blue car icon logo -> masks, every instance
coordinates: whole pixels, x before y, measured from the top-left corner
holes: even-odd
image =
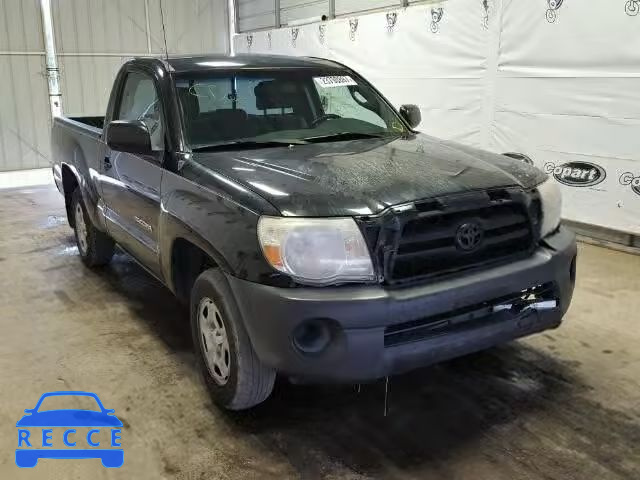
[[[114,410],[105,408],[96,393],[77,391],[57,391],[43,394],[33,409],[25,409],[26,414],[17,422],[18,432],[18,445],[15,456],[16,466],[23,468],[35,467],[40,458],[65,459],[76,459],[99,458],[104,467],[117,468],[123,465],[123,450],[121,446],[121,428],[123,424],[114,414]],[[83,397],[95,400],[96,409],[42,409],[43,402],[52,397]],[[60,435],[54,436],[54,428]],[[85,436],[82,431],[89,427]],[[83,448],[85,442],[88,448]],[[104,440],[105,434],[108,440]]]

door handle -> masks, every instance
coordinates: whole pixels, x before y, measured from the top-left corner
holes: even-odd
[[[112,167],[112,165],[108,156],[105,156],[104,159],[104,170],[107,171],[111,169]]]

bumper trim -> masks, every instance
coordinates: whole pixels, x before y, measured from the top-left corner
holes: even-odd
[[[558,309],[557,295],[553,283],[549,283],[534,287],[524,291],[520,291],[494,299],[488,299],[479,304],[472,305],[438,315],[426,317],[417,321],[406,322],[390,325],[385,328],[385,347],[425,340],[432,337],[446,335],[466,330],[471,330],[484,324],[496,317],[498,312],[504,312],[504,321],[528,314],[530,309],[539,310],[533,306],[549,301],[554,306],[548,310]]]

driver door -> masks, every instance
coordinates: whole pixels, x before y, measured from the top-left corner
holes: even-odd
[[[165,152],[164,118],[154,78],[142,71],[132,70],[126,74],[119,96],[116,101],[112,120],[142,120],[150,131],[153,155],[135,154],[107,149],[103,164],[103,176],[102,187],[105,204],[105,214],[108,232],[123,248],[157,276],[160,275],[157,228],[160,211],[160,188],[163,170],[162,164]]]

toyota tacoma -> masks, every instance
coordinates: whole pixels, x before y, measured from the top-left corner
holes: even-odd
[[[194,349],[214,402],[226,409],[246,409],[266,400],[272,390],[277,373],[302,382],[365,382],[446,360],[559,326],[573,295],[576,266],[576,238],[560,224],[561,195],[554,180],[517,155],[498,155],[416,132],[421,112],[414,104],[396,108],[355,70],[325,59],[276,56],[240,55],[135,59],[124,63],[115,80],[105,117],[55,118],[52,129],[54,179],[65,200],[69,225],[74,227],[80,259],[90,268],[107,265],[117,244],[189,306]]]

